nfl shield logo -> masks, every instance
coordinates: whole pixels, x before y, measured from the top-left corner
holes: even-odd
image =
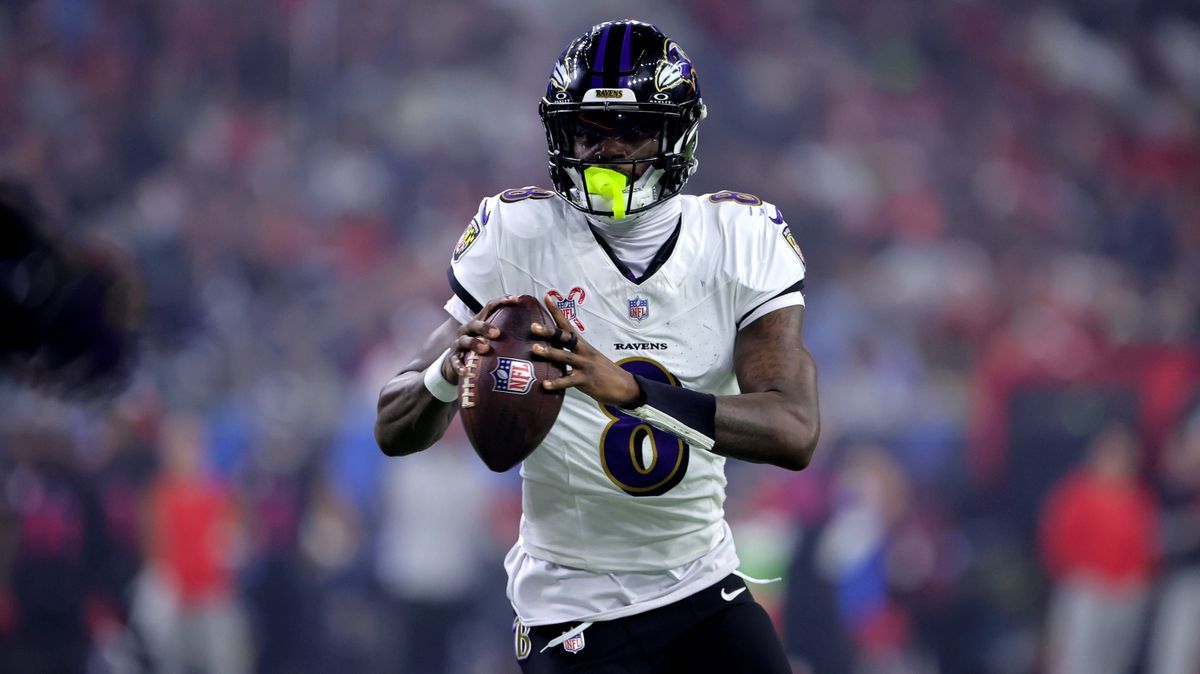
[[[581,632],[580,634],[573,636],[565,641],[563,645],[565,650],[570,653],[576,653],[582,650],[585,646],[584,636]]]
[[[576,302],[572,297],[567,299],[557,300],[556,303],[558,308],[568,320],[574,322],[577,320]]]
[[[497,359],[497,368],[491,372],[494,383],[493,390],[495,391],[522,395],[528,393],[535,378],[532,363],[526,360],[503,357]]]
[[[643,299],[638,296],[628,301],[629,313],[629,317],[640,322],[648,317],[649,308],[647,299]]]

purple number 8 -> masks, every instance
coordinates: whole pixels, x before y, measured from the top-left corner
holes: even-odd
[[[625,493],[637,497],[661,495],[678,485],[687,472],[689,456],[688,446],[675,435],[653,427],[641,420],[630,416],[613,406],[601,405],[610,421],[601,435],[601,465],[609,479]],[[621,368],[652,380],[679,386],[678,380],[660,364],[650,359],[634,357],[617,363]],[[643,457],[642,447],[648,442],[652,455],[647,463]]]
[[[528,199],[546,199],[552,197],[555,193],[541,188],[530,186],[531,187],[509,189],[500,194],[500,199],[506,203],[512,203]]]
[[[726,190],[714,194],[709,197],[711,203],[733,202],[744,205],[753,206],[763,205],[762,200],[754,195]]]

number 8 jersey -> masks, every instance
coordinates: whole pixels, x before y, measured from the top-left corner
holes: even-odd
[[[734,343],[738,330],[772,309],[803,303],[804,259],[778,209],[750,195],[731,192],[675,197],[681,201],[679,225],[640,279],[627,270],[581,214],[550,192],[533,187],[508,191],[484,200],[453,252],[448,278],[455,293],[445,308],[464,324],[490,299],[506,294],[542,296],[549,292],[584,339],[626,370],[653,379],[717,395],[739,393],[734,367]],[[518,544],[529,555],[559,565],[599,573],[652,572],[673,569],[708,554],[728,532],[722,514],[725,495],[724,457],[698,448],[569,388],[560,415],[545,441],[523,462],[523,513]]]

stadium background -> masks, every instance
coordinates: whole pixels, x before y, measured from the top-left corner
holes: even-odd
[[[819,364],[824,431],[814,466],[800,473],[730,462],[729,512],[748,573],[787,579],[754,591],[772,610],[792,656],[825,672],[1042,672],[1061,650],[1052,624],[1133,646],[1136,671],[1149,671],[1156,642],[1188,618],[1164,616],[1164,585],[1199,569],[1200,445],[1200,6],[1188,2],[911,0],[624,2],[320,0],[9,0],[0,7],[0,172],[30,184],[63,238],[108,250],[138,282],[141,309],[138,366],[123,394],[80,399],[7,379],[0,390],[0,670],[115,672],[168,661],[224,671],[513,671],[500,557],[515,537],[520,479],[486,472],[456,426],[433,451],[403,460],[385,460],[372,441],[375,393],[442,316],[448,252],[481,198],[513,186],[546,185],[543,133],[535,111],[552,60],[571,38],[599,20],[631,16],[655,22],[693,56],[708,109],[690,192],[739,189],[779,204],[809,260],[806,338]],[[1134,451],[1136,468],[1079,505],[1092,528],[1056,530],[1046,496],[1113,443]],[[1092,588],[1128,617],[1098,628],[1083,613],[1051,610],[1058,595]],[[1092,439],[1117,419],[1134,431],[1105,445]],[[1107,525],[1122,527],[1114,562]]]

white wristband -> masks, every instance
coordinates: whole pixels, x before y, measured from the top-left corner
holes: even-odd
[[[447,403],[455,401],[458,397],[457,386],[446,379],[442,373],[442,363],[451,350],[447,349],[425,370],[423,379],[426,389],[439,401]]]

